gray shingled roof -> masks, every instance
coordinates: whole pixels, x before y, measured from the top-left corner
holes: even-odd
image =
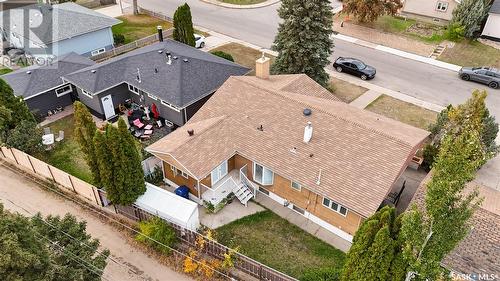
[[[55,5],[39,4],[29,5],[6,11],[0,13],[0,17],[2,24],[9,23],[9,26],[4,26],[5,29],[23,36],[25,32],[22,30],[23,22],[28,14],[30,15],[30,31],[37,35],[30,38],[34,43],[43,44],[48,44],[109,27],[122,22],[116,19],[86,8],[72,2],[67,2]]]
[[[95,64],[95,62],[87,58],[72,52],[60,57],[50,65],[40,66],[33,66],[25,68],[0,76],[2,78],[13,88],[14,92],[18,96],[22,96],[26,98],[48,90],[62,84],[63,83],[61,76]]]
[[[67,80],[91,93],[96,93],[125,82],[133,85],[146,92],[181,108],[213,92],[231,76],[238,76],[248,73],[249,69],[221,58],[188,46],[170,39],[144,47],[70,74],[63,77]],[[165,57],[168,51],[171,55],[171,65],[167,64],[168,59]],[[140,74],[141,82],[137,81],[138,69]]]
[[[496,14],[500,14],[500,0],[495,0],[491,6],[489,12],[490,13]]]

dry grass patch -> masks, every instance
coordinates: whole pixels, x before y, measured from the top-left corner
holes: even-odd
[[[500,67],[500,50],[499,50],[476,41],[469,42],[464,40],[464,42],[456,43],[454,47],[445,49],[445,51],[437,59],[446,62],[463,66],[487,66]]]
[[[123,22],[112,27],[113,34],[123,34],[125,37],[125,44],[129,43],[134,41],[157,33],[157,26],[161,25],[164,30],[168,29],[172,27],[172,23],[167,21],[152,17],[148,15],[125,15],[117,18]]]
[[[328,89],[337,97],[343,101],[349,103],[361,96],[363,94],[369,90],[363,87],[359,86],[353,84],[337,78],[331,77],[330,80]]]
[[[438,113],[412,104],[408,103],[386,95],[382,95],[369,105],[366,109],[375,113],[394,119],[412,126],[427,130],[431,124],[433,124],[436,120]]]
[[[231,54],[236,63],[241,65],[253,69],[248,75],[255,75],[255,62],[258,58],[262,56],[262,53],[258,50],[236,43],[230,43],[218,47],[211,50],[212,51],[222,51]],[[275,57],[268,54],[266,56],[271,58],[271,65],[274,61]]]

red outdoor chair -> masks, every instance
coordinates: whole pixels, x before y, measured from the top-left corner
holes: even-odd
[[[135,126],[140,129],[146,125],[139,120],[141,119],[135,119],[133,122],[134,126]]]

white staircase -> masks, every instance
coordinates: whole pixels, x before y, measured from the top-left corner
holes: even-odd
[[[253,193],[244,183],[240,182],[239,185],[235,186],[235,188],[233,188],[233,192],[240,202],[246,206],[247,206],[248,201],[254,197],[254,195]]]

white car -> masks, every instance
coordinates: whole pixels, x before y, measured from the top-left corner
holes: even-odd
[[[205,37],[201,35],[197,34],[194,34],[195,40],[195,47],[198,48],[203,48],[205,45]]]

